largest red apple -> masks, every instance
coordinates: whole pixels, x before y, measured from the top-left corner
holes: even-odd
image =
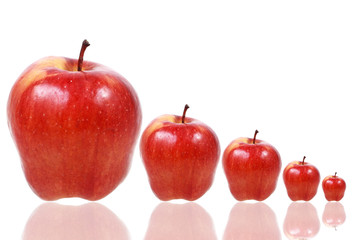
[[[138,136],[141,120],[141,111],[138,98],[133,88],[125,78],[106,67],[96,63],[81,60],[88,42],[84,41],[79,60],[60,57],[47,57],[39,60],[27,68],[17,80],[11,91],[8,102],[8,124],[20,155],[25,176],[30,186],[39,197],[46,200],[54,200],[67,197],[79,197],[91,200],[97,200],[107,195],[116,188],[125,177],[129,169],[135,143]]]

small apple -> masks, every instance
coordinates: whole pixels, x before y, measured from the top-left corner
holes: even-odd
[[[261,140],[255,139],[258,132],[256,129],[254,138],[239,138],[231,142],[227,147],[224,152],[222,161],[224,170],[226,175],[230,190],[233,196],[239,201],[252,199],[260,201],[264,200],[270,196],[275,190],[282,165],[280,155],[276,149],[271,145]]]
[[[103,198],[111,192],[123,181],[129,170],[135,144],[139,133],[141,121],[141,108],[136,92],[127,80],[117,73],[102,65],[93,62],[83,61],[84,52],[89,43],[84,40],[78,60],[61,57],[48,57],[38,60],[27,68],[16,81],[9,95],[7,110],[9,128],[21,158],[22,166],[26,178],[32,190],[41,198],[45,200],[56,200],[60,198],[79,197],[90,200],[97,200]]]
[[[209,189],[212,184],[220,153],[220,148],[218,139],[214,131],[209,127],[196,119],[185,117],[186,112],[189,107],[185,105],[184,111],[182,116],[172,115],[163,115],[153,120],[143,132],[140,142],[140,150],[144,165],[148,175],[151,188],[154,193],[159,199],[164,200],[178,199],[195,200],[199,198]]]
[[[334,175],[330,175],[324,178],[322,182],[322,186],[325,196],[325,198],[329,201],[340,201],[343,197],[345,192],[346,186],[345,180],[337,176],[337,172],[336,171]]]
[[[283,178],[287,191],[288,195],[292,201],[302,200],[309,201],[316,195],[318,187],[320,180],[320,174],[318,170],[315,166],[305,162],[305,155],[302,161],[294,161],[288,164],[285,168],[283,172]]]

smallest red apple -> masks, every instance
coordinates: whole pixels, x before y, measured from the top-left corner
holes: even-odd
[[[343,197],[345,192],[346,186],[345,180],[337,176],[337,172],[336,171],[334,175],[330,175],[324,178],[324,180],[322,182],[322,186],[325,196],[325,198],[329,201],[340,201]]]
[[[287,191],[289,198],[293,201],[301,200],[309,201],[316,195],[319,183],[320,183],[320,174],[317,168],[313,165],[305,162],[305,155],[302,161],[294,161],[288,164],[285,168],[283,172],[283,178]]]

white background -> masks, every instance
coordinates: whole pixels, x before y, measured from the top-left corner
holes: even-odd
[[[31,1],[1,1],[0,8],[1,123],[0,128],[1,149],[0,186],[0,239],[21,239],[28,220],[35,209],[43,203],[28,187],[21,168],[20,160],[8,130],[6,116],[6,102],[11,87],[22,71],[29,65],[40,58],[51,55],[77,58],[82,40],[86,38],[91,44],[85,54],[85,59],[101,63],[112,68],[127,78],[136,90],[141,102],[143,113],[142,131],[153,118],[165,113],[181,115],[185,103],[190,105],[187,116],[199,119],[208,125],[218,134],[222,150],[236,137],[252,137],[255,129],[259,130],[258,138],[267,141],[277,148],[282,157],[283,169],[289,161],[300,160],[305,154],[308,161],[318,167],[322,178],[336,172],[347,181],[347,190],[342,203],[346,212],[346,222],[335,231],[322,223],[321,217],[326,203],[321,187],[311,204],[316,208],[321,227],[315,239],[349,239],[357,234],[359,211],[359,175],[358,171],[360,122],[359,107],[360,98],[358,84],[360,77],[360,1],[307,0],[299,1],[286,0],[216,1],[185,0],[181,1],[162,0],[140,1],[81,1],[65,0],[56,2],[35,0]],[[123,223],[132,239],[143,239],[149,225],[150,216],[161,201],[154,196],[149,186],[137,144],[130,173],[122,184],[112,193],[98,202],[114,213]],[[230,194],[220,161],[212,188],[196,202],[211,218],[218,239],[222,239],[231,209],[237,202]],[[276,192],[263,202],[275,212],[279,230],[283,233],[283,225],[287,209],[290,203],[280,174]],[[56,202],[66,205],[82,205],[88,201],[80,199],[64,199]],[[181,204],[186,202],[179,200],[173,204]]]

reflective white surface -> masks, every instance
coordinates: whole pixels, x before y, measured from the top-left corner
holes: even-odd
[[[276,240],[281,239],[281,236],[279,226],[277,222],[276,216],[272,209],[262,202],[254,203],[249,203],[239,202],[233,207],[229,216],[228,222],[225,229],[223,237],[224,240],[237,239],[251,239],[258,240],[263,239]]]
[[[62,205],[55,203],[43,203],[36,209],[34,211],[28,220],[23,233],[23,239],[30,240],[63,239],[75,240],[78,239],[130,239],[127,228],[115,214],[99,203],[89,203],[79,206],[72,206]]]
[[[199,205],[193,202],[181,204],[176,204],[165,202],[159,204],[152,213],[144,239],[148,240],[155,239],[161,240],[164,239],[207,239],[212,240],[217,239],[213,222],[209,214]]]
[[[235,203],[230,212],[225,227],[213,225],[222,221],[214,221],[210,214],[200,204],[193,202],[174,203],[170,202],[162,202],[155,206],[145,225],[140,220],[129,230],[126,222],[122,221],[115,213],[100,203],[87,203],[75,206],[53,203],[43,203],[38,206],[27,219],[21,238],[25,240],[60,239],[144,239],[148,240],[155,239],[187,239],[191,240],[204,239],[221,239],[225,240],[234,239],[247,239],[251,240],[272,239],[345,239],[350,235],[345,224],[354,225],[357,223],[345,223],[346,215],[344,206],[339,202],[328,202],[321,214],[310,202],[293,202],[288,206],[285,218],[281,220],[270,206],[263,202],[247,201]]]

